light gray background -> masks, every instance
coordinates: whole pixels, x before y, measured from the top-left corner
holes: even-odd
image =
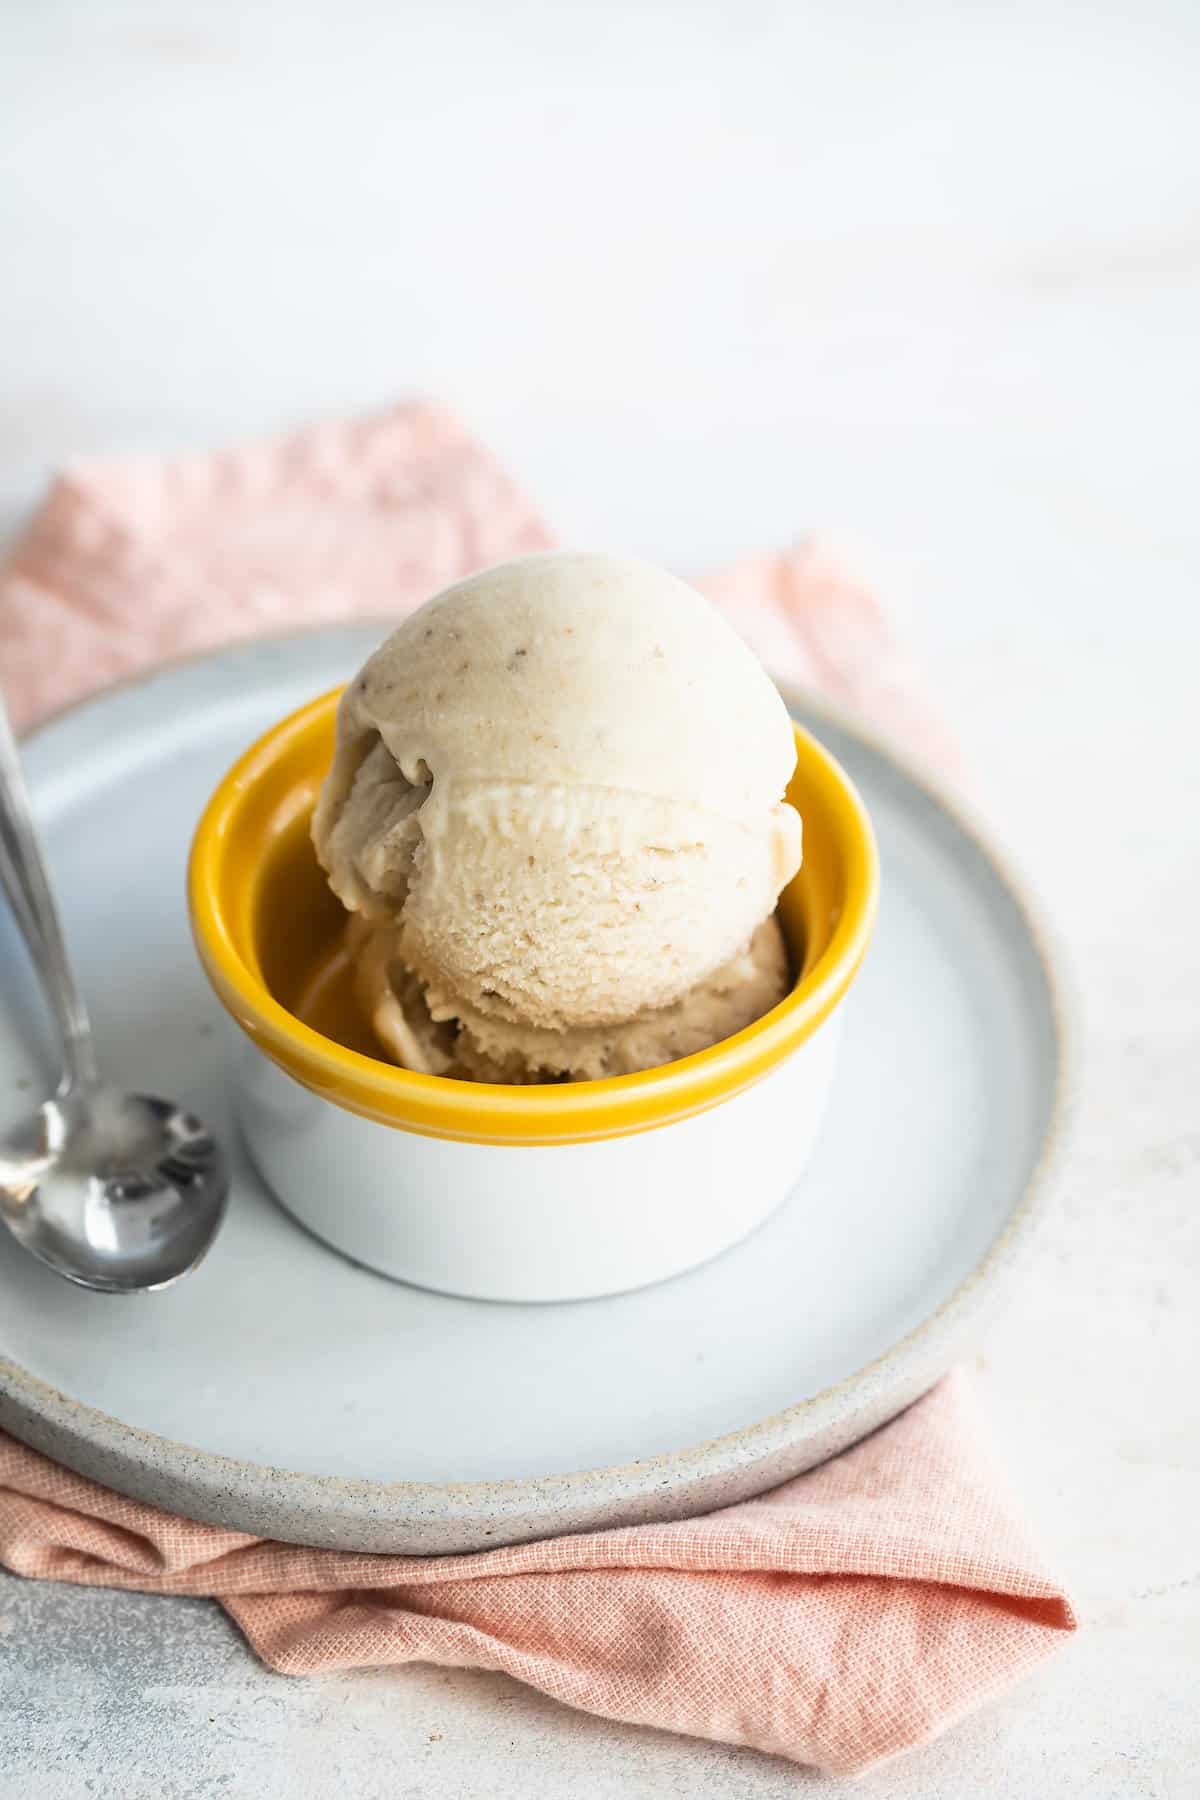
[[[1191,2],[808,3],[406,4],[40,2],[0,19],[1,505],[11,521],[63,456],[121,446],[198,443],[423,389],[452,401],[503,452],[569,540],[635,549],[689,570],[819,523],[879,585],[937,685],[991,816],[1040,889],[1070,950],[1082,1002],[1083,1108],[1063,1206],[1037,1274],[980,1359],[981,1386],[1015,1476],[1080,1596],[1086,1631],[1059,1659],[935,1746],[868,1780],[861,1792],[925,1800],[987,1794],[1177,1798],[1193,1792],[1200,1741],[1200,1420],[1197,1310],[1200,1040],[1197,429],[1200,236],[1196,210],[1200,18]],[[0,1580],[0,1797],[108,1795],[609,1796],[785,1796],[810,1782],[785,1764],[577,1717],[496,1677],[424,1670],[297,1683],[263,1673],[208,1605],[31,1586]]]

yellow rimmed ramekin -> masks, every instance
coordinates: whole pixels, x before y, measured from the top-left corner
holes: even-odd
[[[804,863],[779,904],[798,977],[786,1000],[733,1038],[662,1068],[601,1081],[533,1087],[470,1083],[411,1072],[378,1059],[353,1009],[341,941],[344,916],[317,863],[307,831],[312,807],[333,752],[337,691],[300,708],[261,737],[221,780],[197,827],[188,872],[193,933],[204,970],[234,1023],[234,1094],[251,1156],[278,1199],[310,1230],[359,1262],[419,1285],[480,1299],[547,1300],[592,1297],[651,1283],[695,1266],[739,1240],[765,1218],[793,1186],[809,1157],[831,1083],[844,998],[864,957],[878,902],[878,861],[870,822],[854,787],[832,756],[797,726],[797,766],[787,794],[804,821]]]

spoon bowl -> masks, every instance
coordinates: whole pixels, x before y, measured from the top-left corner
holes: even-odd
[[[61,1276],[85,1288],[116,1294],[165,1288],[196,1267],[221,1226],[229,1185],[228,1162],[219,1144],[200,1120],[173,1102],[120,1090],[100,1078],[89,1015],[74,975],[38,838],[15,737],[0,693],[0,889],[6,895],[56,1022],[65,1070],[56,1093],[16,1127],[0,1135],[0,1221],[26,1250]]]
[[[0,1213],[13,1236],[37,1259],[79,1286],[109,1293],[162,1289],[189,1272],[202,1259],[222,1219],[228,1187],[228,1172],[221,1147],[199,1119],[168,1101],[99,1084],[61,1091],[0,1138]]]

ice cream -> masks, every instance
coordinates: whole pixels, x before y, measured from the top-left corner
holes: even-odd
[[[576,1025],[557,1030],[517,1024],[477,1012],[450,995],[429,988],[408,968],[401,951],[399,929],[355,918],[349,928],[358,1000],[382,1047],[402,1066],[442,1076],[515,1084],[566,1079],[597,1079],[660,1066],[730,1037],[777,1004],[789,986],[789,958],[782,932],[774,916],[761,923],[744,952],[704,979],[675,1003],[608,1025]]]
[[[313,839],[333,890],[353,915],[360,991],[387,1051],[414,1066],[491,1080],[575,1078],[656,1065],[736,1031],[780,998],[787,985],[786,953],[772,911],[801,859],[801,820],[782,797],[796,757],[789,717],[759,663],[718,613],[682,581],[637,560],[601,555],[554,552],[501,565],[447,588],[397,628],[349,686],[339,708],[336,755],[314,814]]]

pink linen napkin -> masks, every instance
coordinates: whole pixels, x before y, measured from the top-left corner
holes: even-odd
[[[186,1520],[111,1493],[0,1434],[0,1560],[22,1576],[219,1598],[263,1660],[288,1675],[419,1661],[504,1671],[567,1703],[607,1717],[755,1747],[842,1774],[854,1773],[932,1736],[1041,1660],[1075,1621],[989,1454],[965,1378],[957,1374],[855,1449],[759,1498],[691,1521],[571,1536],[468,1556],[408,1558],[297,1548]]]
[[[504,1670],[568,1703],[605,1716],[757,1747],[838,1773],[855,1773],[935,1734],[1038,1662],[1076,1622],[986,1447],[968,1384],[957,1374],[864,1443],[763,1497],[689,1522],[584,1534],[464,1557],[404,1558],[303,1549],[195,1523],[107,1491],[0,1433],[0,1563],[25,1576],[219,1598],[267,1664],[289,1674],[417,1660]],[[371,419],[320,425],[278,441],[214,455],[79,469],[59,479],[0,576],[0,676],[21,723],[160,658],[262,631],[360,615],[395,616],[469,569],[552,543],[540,519],[492,458],[442,412],[409,405]],[[742,564],[706,584],[775,672],[854,707],[936,759],[946,744],[873,600],[812,544]]]
[[[449,415],[426,404],[409,404],[367,418],[326,422],[280,438],[209,454],[78,466],[60,476],[0,573],[0,670],[18,727],[154,662],[252,635],[359,617],[395,618],[459,576],[508,557],[552,547],[554,540],[536,511],[492,456]],[[931,760],[954,753],[873,596],[846,575],[818,542],[807,540],[788,550],[745,560],[700,584],[733,619],[767,666],[782,679],[820,691],[900,736]]]

